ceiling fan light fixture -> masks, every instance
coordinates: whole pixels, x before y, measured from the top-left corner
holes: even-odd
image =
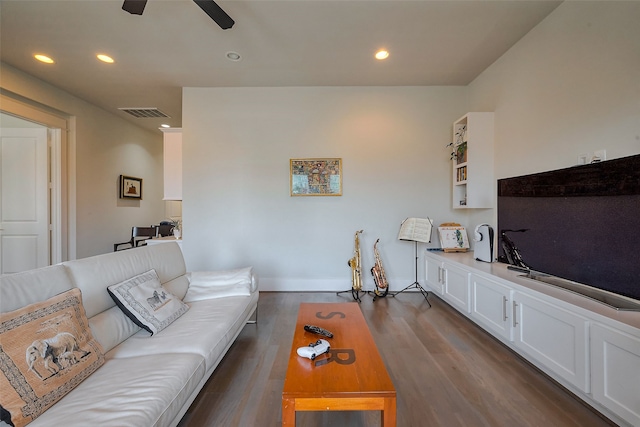
[[[115,62],[113,58],[105,54],[98,54],[96,55],[97,59],[105,63],[109,63],[110,64]]]
[[[382,50],[378,50],[375,54],[375,58],[379,60],[383,60],[388,58],[389,57],[389,53],[387,50],[381,49]]]
[[[142,15],[147,2],[147,0],[125,0],[122,6],[122,9],[132,14],[138,15]]]
[[[220,6],[216,4],[214,0],[193,0],[206,14],[224,30],[232,28],[235,22]],[[147,0],[125,0],[121,8],[131,14],[138,15],[142,15],[146,6]]]
[[[202,10],[224,30],[232,28],[235,22],[223,9],[212,0],[193,0]]]
[[[232,61],[239,61],[241,60],[241,56],[239,53],[232,51],[228,52],[226,54],[227,59],[231,60]]]
[[[55,61],[50,57],[46,55],[42,54],[35,54],[34,57],[37,60],[44,63],[51,64],[55,63]]]

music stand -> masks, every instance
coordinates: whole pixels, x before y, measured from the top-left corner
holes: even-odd
[[[422,294],[431,308],[431,304],[428,300],[428,291],[422,287],[418,281],[418,242],[429,243],[431,240],[433,222],[428,218],[406,218],[401,224],[398,240],[413,241],[415,244],[415,281],[403,289],[392,294],[393,297],[410,289],[418,289]]]

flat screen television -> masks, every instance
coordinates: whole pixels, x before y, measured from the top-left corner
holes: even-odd
[[[590,290],[602,290],[636,300],[640,304],[640,195],[640,155],[633,156],[563,169],[498,180],[498,261],[518,264],[503,246],[503,234],[513,244],[526,267],[551,284],[558,284],[553,281],[582,284],[578,290],[563,286],[568,289],[590,296]],[[621,309],[637,309],[628,307],[615,307]]]

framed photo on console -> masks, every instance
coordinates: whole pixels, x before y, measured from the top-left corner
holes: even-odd
[[[306,159],[290,159],[290,196],[342,196],[342,160],[339,158],[308,158]]]
[[[468,237],[465,228],[459,224],[455,223],[443,223],[438,227],[438,231],[442,249],[446,252],[466,252],[470,248]]]
[[[142,199],[142,178],[130,177],[131,176],[120,175],[120,198]]]

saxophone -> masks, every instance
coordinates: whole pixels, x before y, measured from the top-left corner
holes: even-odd
[[[351,267],[352,273],[352,295],[356,301],[360,301],[359,293],[362,289],[361,266],[361,259],[359,239],[359,234],[363,232],[363,230],[358,230],[360,231],[356,231],[355,235],[354,256],[348,261],[348,265]]]
[[[377,246],[379,239],[377,239],[374,245],[374,250],[375,264],[371,269],[371,273],[373,277],[375,284],[376,289],[374,291],[374,302],[377,297],[383,297],[387,296],[389,289],[389,285],[387,281],[385,273]]]

